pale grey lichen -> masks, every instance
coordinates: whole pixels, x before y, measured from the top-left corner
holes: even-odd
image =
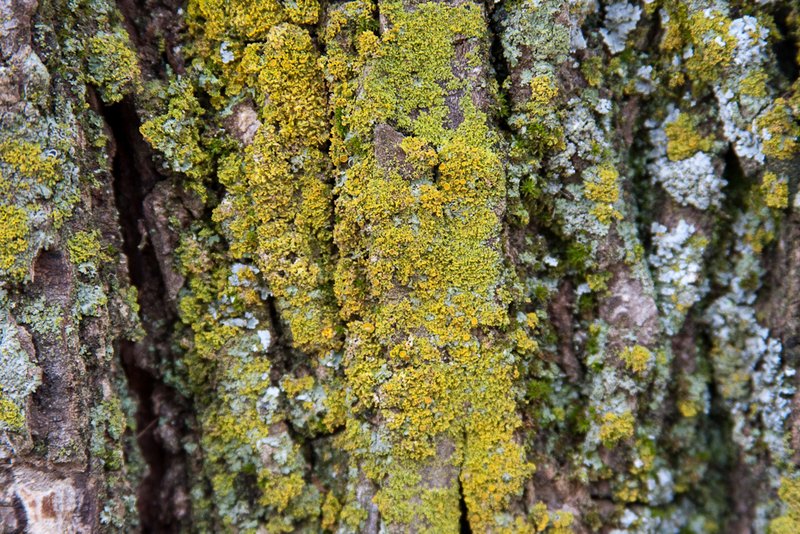
[[[652,224],[653,252],[648,259],[654,274],[654,280],[658,296],[658,305],[663,326],[668,334],[673,335],[679,331],[687,312],[708,290],[708,283],[702,276],[703,254],[708,241],[698,234],[694,226],[681,219],[672,230],[658,223]]]
[[[0,416],[0,460],[6,459],[13,451],[14,447],[5,434],[9,431],[21,431],[20,422],[23,426],[28,398],[41,383],[41,371],[35,363],[34,345],[27,331],[16,323],[9,310],[5,292],[0,288],[0,402],[6,403],[2,411],[8,417],[11,411],[16,412],[15,416],[8,419]]]
[[[635,28],[640,18],[642,11],[641,7],[624,2],[619,2],[606,6],[605,27],[599,30],[607,47],[614,54],[622,52],[626,47],[626,41],[628,36]]]
[[[672,161],[667,158],[661,158],[649,165],[648,169],[652,173],[654,182],[659,183],[675,201],[684,206],[690,205],[703,210],[713,207],[718,207],[723,197],[723,188],[727,182],[716,171],[709,155],[703,152],[698,152],[689,158],[677,161]]]

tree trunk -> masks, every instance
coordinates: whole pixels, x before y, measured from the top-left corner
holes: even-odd
[[[344,1],[176,0],[0,0],[0,524],[3,532],[707,532],[800,532],[800,393],[797,388],[800,347],[800,6],[792,0],[766,2],[646,0],[642,3],[540,0]]]

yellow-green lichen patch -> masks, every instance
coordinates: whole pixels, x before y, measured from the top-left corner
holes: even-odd
[[[711,151],[713,144],[713,136],[702,137],[697,131],[697,127],[691,115],[682,112],[675,120],[665,126],[665,130],[667,137],[667,154],[670,160],[675,161],[683,160],[692,156],[699,151],[706,152]]]
[[[800,123],[797,119],[800,114],[790,106],[788,101],[783,98],[777,98],[768,111],[760,116],[756,122],[762,141],[762,150],[766,156],[782,160],[790,159],[797,154],[800,143]]]
[[[233,43],[238,42],[250,42],[263,40],[271,28],[284,21],[300,24],[314,25],[319,18],[319,3],[315,0],[300,0],[289,3],[283,3],[273,0],[193,0],[189,2],[188,11],[191,23],[197,26],[196,31],[203,34],[210,40],[217,43],[229,40]],[[211,52],[218,54],[218,50]]]
[[[601,420],[601,425],[599,431],[599,438],[605,447],[609,448],[615,446],[619,441],[627,439],[633,436],[634,430],[634,418],[630,411],[626,411],[620,414],[609,412],[604,414]]]
[[[769,525],[769,530],[770,534],[793,534],[800,531],[800,480],[791,478],[785,477],[781,481],[781,485],[779,491],[779,496],[785,507],[784,513],[779,517],[772,520]]]
[[[634,346],[626,349],[620,354],[628,369],[637,374],[644,374],[647,370],[652,359],[652,354],[649,349],[641,345],[634,345]]]
[[[755,71],[743,79],[740,84],[741,91],[742,95],[759,98],[765,98],[768,94],[767,88],[768,86],[769,78],[766,72],[762,71]]]
[[[768,171],[764,173],[760,189],[762,195],[765,203],[768,207],[776,209],[785,209],[788,205],[789,197],[788,184],[785,179],[781,179],[773,172]]]
[[[689,42],[692,46],[692,54],[686,61],[687,71],[691,79],[707,83],[714,82],[726,66],[732,61],[737,39],[730,32],[731,20],[719,11],[708,9],[690,15],[687,25]]]
[[[2,390],[0,387],[0,430],[7,430],[16,431],[21,429],[25,423],[25,418],[20,408],[10,399],[4,395]]]
[[[23,267],[19,266],[18,257],[27,250],[28,244],[27,240],[28,234],[28,218],[26,212],[21,208],[11,205],[0,205],[0,221],[4,221],[0,227],[0,269],[14,275],[19,275]]]
[[[505,193],[505,176],[484,109],[478,109],[476,96],[485,80],[472,77],[486,55],[485,22],[477,5],[419,4],[408,10],[399,2],[380,4],[388,30],[370,46],[359,97],[345,102],[341,117],[343,147],[349,154],[344,180],[338,188],[336,238],[342,258],[337,268],[335,288],[349,332],[345,363],[350,402],[345,446],[379,488],[375,501],[388,525],[436,533],[458,528],[458,486],[460,482],[472,529],[506,531],[499,520],[533,469],[513,435],[520,425],[514,399],[516,330],[527,327],[508,320],[509,278],[499,240],[502,225],[501,208]],[[442,473],[442,480],[433,481],[419,475],[431,472]],[[384,444],[379,454],[365,454],[375,442]]]
[[[614,204],[618,201],[620,196],[619,183],[619,174],[612,164],[605,164],[598,167],[591,168],[584,172],[584,193],[587,199],[594,203],[591,213],[603,224],[608,225],[615,219],[622,220],[622,215],[614,208]]]
[[[108,261],[110,258],[104,250],[100,241],[100,233],[97,229],[90,231],[77,232],[67,240],[67,248],[72,262],[77,265],[95,261],[100,262]]]
[[[552,77],[545,75],[540,75],[532,78],[530,82],[531,97],[527,104],[529,113],[533,116],[538,116],[550,111],[550,104],[558,96],[558,89]]]
[[[167,102],[167,111],[141,124],[140,130],[144,138],[151,146],[162,154],[166,164],[172,171],[186,174],[190,179],[187,186],[199,194],[201,198],[205,199],[205,190],[202,182],[207,172],[208,156],[201,146],[201,120],[203,110],[195,96],[193,87],[188,79],[178,77],[170,82],[169,87],[158,96]]]
[[[277,299],[281,315],[287,323],[296,347],[322,352],[338,346],[335,300],[329,289],[330,251],[331,191],[326,179],[328,161],[321,149],[328,136],[323,80],[316,51],[307,30],[288,24],[280,24],[267,30],[264,42],[250,45],[245,49],[236,83],[253,87],[260,100],[262,125],[242,155],[235,152],[221,161],[219,180],[226,188],[226,196],[214,213],[214,219],[222,224],[231,241],[231,254],[235,257],[253,257]]]
[[[23,141],[5,141],[0,144],[0,161],[9,165],[13,171],[17,172],[23,177],[52,188],[62,177],[60,170],[58,159],[52,155],[45,153],[39,144]],[[3,188],[12,186],[11,182],[6,184],[7,178],[1,177]],[[25,185],[17,183],[16,188]]]
[[[128,36],[123,28],[119,28],[114,32],[100,32],[89,39],[87,50],[88,72],[88,81],[98,87],[102,98],[108,104],[118,102],[123,98],[125,94],[135,89],[141,76],[137,57],[130,45]]]
[[[243,361],[231,358],[221,362],[218,372],[219,386],[214,399],[202,417],[204,432],[202,439],[203,450],[207,458],[206,466],[217,501],[225,514],[222,519],[231,526],[237,524],[240,514],[252,513],[237,506],[238,495],[236,489],[238,473],[251,473],[255,479],[258,505],[264,508],[262,512],[255,512],[268,532],[292,532],[292,518],[297,520],[318,514],[320,504],[318,491],[306,485],[303,476],[305,464],[299,448],[289,437],[278,410],[279,389],[269,385],[270,362],[264,358],[253,357]],[[245,515],[244,520],[253,520]]]

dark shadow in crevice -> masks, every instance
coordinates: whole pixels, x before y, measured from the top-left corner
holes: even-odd
[[[779,8],[774,15],[774,20],[779,33],[780,37],[773,45],[773,51],[776,57],[778,66],[781,72],[792,82],[797,79],[800,68],[797,63],[798,46],[797,37],[792,32],[789,27],[788,20],[791,13],[789,5]]]
[[[463,486],[459,485],[459,507],[460,511],[459,522],[459,530],[460,534],[472,534],[471,525],[470,527],[468,516],[468,512],[463,491]]]
[[[167,298],[167,292],[155,251],[148,240],[148,227],[144,206],[146,198],[158,181],[162,180],[153,163],[151,150],[139,132],[140,121],[132,97],[127,97],[120,102],[100,109],[111,133],[113,185],[115,199],[123,241],[123,250],[127,258],[130,281],[138,290],[139,315],[146,334],[143,340],[135,343],[127,340],[120,341],[117,348],[130,390],[138,400],[136,438],[148,470],[137,491],[137,503],[142,532],[178,532],[182,528],[181,519],[189,519],[188,500],[175,496],[188,494],[186,475],[187,457],[180,447],[166,445],[159,436],[162,412],[188,412],[188,402],[158,376],[160,364],[173,358],[170,346],[172,329],[176,319],[176,311]],[[178,429],[172,420],[171,429],[181,437],[189,433],[187,422],[181,421]],[[164,403],[171,405],[169,410],[164,409]],[[180,501],[184,506],[175,506]]]

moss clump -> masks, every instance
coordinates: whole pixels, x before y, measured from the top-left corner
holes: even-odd
[[[113,33],[105,32],[98,33],[89,39],[87,50],[88,64],[88,81],[98,87],[103,101],[108,104],[118,102],[129,92],[135,89],[139,81],[141,74],[136,54],[131,48],[128,36],[124,29],[120,28]]]
[[[767,206],[774,209],[784,209],[788,207],[789,195],[788,184],[785,179],[779,179],[775,173],[768,171],[764,173],[760,189],[762,195]]]
[[[599,431],[599,438],[605,447],[609,448],[614,446],[620,441],[632,437],[634,432],[634,418],[629,410],[619,414],[609,412],[603,415],[601,425]]]
[[[20,255],[26,251],[28,246],[27,238],[28,236],[28,218],[26,212],[22,209],[16,206],[10,205],[0,205],[0,221],[4,221],[0,228],[0,269],[6,271],[12,275],[19,275],[22,268],[19,266],[17,261]]]
[[[690,114],[684,113],[680,113],[676,120],[664,126],[667,137],[667,153],[669,160],[676,161],[687,159],[699,151],[706,152],[710,151],[713,146],[713,136],[702,137],[697,131],[695,122]]]

